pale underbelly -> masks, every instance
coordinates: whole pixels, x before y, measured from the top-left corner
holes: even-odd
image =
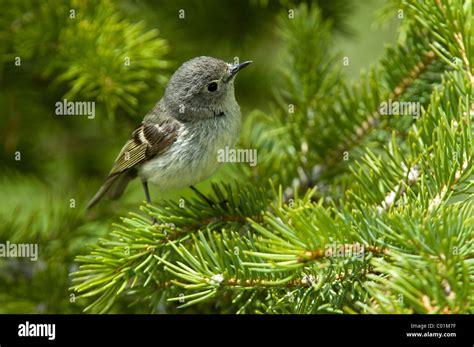
[[[183,140],[187,136],[181,136],[165,153],[161,154],[145,163],[139,169],[139,176],[156,186],[159,190],[180,189],[196,184],[210,177],[222,164],[218,160],[218,151],[223,149],[227,146],[234,147],[238,136],[238,131],[234,130],[231,134],[216,136],[207,136],[203,138],[194,138]]]

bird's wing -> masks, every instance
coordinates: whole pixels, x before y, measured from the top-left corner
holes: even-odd
[[[178,121],[173,120],[161,123],[162,124],[156,123],[145,122],[133,132],[131,137],[124,146],[117,157],[109,176],[121,173],[135,167],[136,165],[148,160],[157,155],[165,151],[176,140],[180,126]]]
[[[105,194],[109,194],[112,198],[116,198],[121,195],[129,181],[136,176],[136,170],[134,170],[136,166],[164,152],[172,143],[176,141],[182,123],[174,119],[170,118],[168,120],[155,122],[145,120],[133,133],[131,137],[123,147],[115,161],[114,165],[105,182],[99,190],[89,202],[86,208],[92,208]]]

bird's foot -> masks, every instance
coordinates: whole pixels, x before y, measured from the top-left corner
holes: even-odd
[[[211,208],[215,208],[218,206],[227,211],[228,211],[228,200],[224,200],[217,203],[207,197],[203,194],[197,189],[193,186],[190,186],[191,189],[196,192],[197,195],[202,199],[207,202],[207,203]]]
[[[205,200],[210,207],[214,209],[214,208],[219,207],[226,211],[228,211],[228,205],[229,201],[226,199],[216,203],[217,202],[215,202],[211,200],[206,197],[202,196],[206,199]]]

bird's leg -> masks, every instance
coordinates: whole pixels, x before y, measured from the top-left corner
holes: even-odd
[[[208,198],[203,194],[195,187],[192,185],[189,187],[194,191],[195,191],[197,195],[198,195],[207,202],[210,206],[211,207],[212,207],[216,204],[213,201]]]
[[[189,187],[194,191],[195,191],[197,195],[198,195],[208,203],[211,208],[214,208],[216,204],[211,200],[208,198],[195,187],[192,185]],[[227,200],[225,200],[219,203],[219,204],[222,208],[226,209],[226,206]]]
[[[150,204],[152,203],[150,195],[147,181],[143,180],[142,179],[142,183],[144,190],[145,194],[147,203]],[[156,219],[153,215],[152,220],[152,224],[154,225],[158,224]]]

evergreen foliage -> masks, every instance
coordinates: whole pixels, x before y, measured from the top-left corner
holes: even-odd
[[[47,242],[47,269],[32,270],[23,262],[0,262],[0,286],[14,289],[0,294],[0,301],[15,303],[1,306],[1,312],[37,312],[36,299],[26,292],[26,283],[31,283],[29,290],[53,286],[44,312],[225,313],[474,313],[474,222],[473,179],[474,57],[473,6],[471,1],[451,0],[430,2],[407,0],[389,2],[381,17],[402,16],[396,44],[387,47],[382,57],[355,81],[347,80],[344,53],[334,50],[333,42],[350,30],[340,20],[342,3],[336,0],[334,7],[303,3],[294,7],[294,18],[280,8],[276,23],[284,51],[271,103],[251,111],[243,124],[240,147],[257,149],[259,164],[255,167],[236,164],[204,194],[216,204],[210,206],[203,197],[193,195],[164,199],[130,212],[102,209],[104,219],[49,202],[55,188],[9,171],[0,182],[2,220],[15,213],[16,219],[0,227],[0,240]],[[23,17],[6,37],[4,62],[19,55],[37,63],[30,67],[37,76],[51,82],[52,93],[70,98],[94,99],[103,106],[109,120],[130,117],[140,109],[144,91],[163,86],[169,62],[165,58],[170,46],[157,32],[123,18],[110,1],[93,8],[80,2],[67,4],[46,0],[31,16],[56,14],[43,29],[44,21]],[[388,102],[413,103],[420,106],[419,115],[385,115],[381,106]],[[82,205],[87,201],[87,182],[81,181],[72,192],[55,192],[67,199],[71,196]],[[71,23],[62,15],[74,6],[87,16]],[[12,3],[2,20],[17,18],[21,10]],[[69,275],[71,282],[52,285],[56,277]],[[106,217],[122,214],[121,221],[110,226]],[[125,56],[138,63],[129,68],[123,65]],[[21,199],[34,199],[27,209],[22,207]],[[25,276],[13,277],[15,271],[29,272]],[[155,217],[161,224],[151,225],[150,216]],[[253,6],[271,6],[263,0]],[[21,185],[24,190],[9,189]],[[4,76],[11,78],[7,67]]]
[[[226,207],[209,208],[204,201],[186,200],[183,208],[170,201],[142,209],[165,224],[152,227],[146,217],[135,215],[127,218],[88,255],[79,257],[80,270],[73,273],[74,289],[81,297],[90,299],[86,310],[107,312],[119,295],[147,302],[151,312],[175,306],[211,305],[218,311],[245,313],[263,312],[275,313],[361,312],[382,313],[464,313],[473,311],[473,269],[472,122],[472,6],[455,0],[436,4],[413,2],[406,5],[408,26],[404,40],[394,47],[388,47],[383,58],[352,86],[342,79],[339,61],[331,50],[331,24],[321,19],[318,11],[302,5],[296,11],[295,21],[280,15],[281,34],[287,44],[287,55],[282,67],[284,79],[276,93],[276,102],[271,112],[255,111],[248,121],[243,135],[245,145],[257,148],[260,158],[258,167],[234,185],[215,185],[211,198],[216,201],[229,201]],[[420,117],[392,119],[380,113],[380,104],[387,100],[419,102],[423,108]],[[342,159],[345,152],[350,160]]]

